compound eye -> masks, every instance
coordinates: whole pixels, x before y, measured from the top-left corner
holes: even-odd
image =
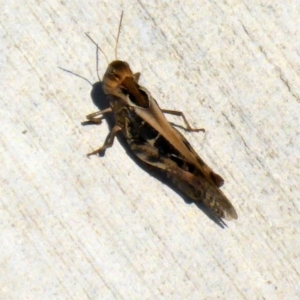
[[[122,77],[117,74],[114,74],[114,77],[118,80],[122,79],[120,78]]]

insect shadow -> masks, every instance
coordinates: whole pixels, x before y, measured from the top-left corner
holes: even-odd
[[[167,176],[165,173],[154,167],[148,165],[138,158],[131,149],[126,140],[125,136],[120,131],[117,135],[117,139],[124,149],[129,157],[142,169],[147,172],[150,176],[154,177],[162,183],[166,185],[179,195],[181,196],[184,201],[188,204],[192,204],[193,203],[216,224],[222,228],[227,227],[226,223],[220,218],[214,214],[215,213],[201,202],[196,202],[183,193]],[[98,81],[92,85],[91,97],[94,104],[99,110],[103,110],[109,107],[109,101],[108,97],[104,93],[102,87],[102,82]],[[115,124],[114,116],[113,112],[104,115],[104,119],[106,120],[108,127],[110,133]],[[84,126],[91,125],[96,123],[90,123],[89,120],[81,123]],[[105,156],[104,152],[101,156]],[[110,136],[108,134],[107,138]]]

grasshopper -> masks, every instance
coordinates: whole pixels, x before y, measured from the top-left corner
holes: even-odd
[[[100,124],[106,113],[113,112],[115,117],[115,124],[102,147],[88,154],[88,156],[104,153],[106,149],[112,146],[116,135],[120,131],[123,133],[130,148],[135,155],[143,162],[147,165],[164,172],[173,183],[189,197],[195,201],[201,201],[213,210],[218,217],[228,220],[237,219],[237,214],[233,206],[219,188],[223,185],[224,181],[222,177],[211,170],[199,156],[181,133],[173,126],[169,123],[164,114],[171,114],[183,117],[186,126],[185,130],[195,132],[205,130],[201,129],[192,129],[183,113],[179,111],[161,109],[148,90],[138,84],[140,73],[133,73],[128,63],[118,60],[116,60],[110,63],[102,79],[102,89],[109,99],[110,107],[104,110],[87,115],[88,122]],[[120,20],[118,35],[116,45],[118,42],[123,13]],[[88,36],[97,45],[97,51],[100,49],[96,43]]]

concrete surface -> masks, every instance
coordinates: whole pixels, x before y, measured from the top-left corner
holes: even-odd
[[[1,153],[0,268],[0,299],[299,299],[300,230],[299,198],[300,166],[300,77],[299,43],[300,29],[300,1],[185,1],[183,5],[178,1],[28,1],[1,2],[1,104],[0,149]],[[86,31],[97,41],[110,60],[114,60],[114,48],[120,14],[123,9],[124,16],[117,57],[129,62],[133,70],[142,72],[141,83],[151,91],[163,108],[183,110],[193,126],[206,128],[206,134],[183,133],[207,163],[226,180],[223,190],[235,206],[240,219],[228,223],[224,230],[193,204],[189,205],[174,191],[145,172],[130,159],[118,141],[103,157],[86,158],[85,154],[102,145],[109,129],[105,123],[100,126],[80,126],[87,114],[97,110],[90,97],[91,86],[85,81],[57,68],[62,67],[81,75],[93,82],[97,82],[95,47],[85,36]],[[102,53],[99,57],[100,76],[108,64]]]

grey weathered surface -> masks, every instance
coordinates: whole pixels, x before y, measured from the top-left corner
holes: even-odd
[[[300,146],[300,65],[299,61],[300,11],[299,1],[242,2],[238,1],[185,1],[184,6],[175,1],[170,4],[148,4],[144,1],[104,1],[100,4],[81,0],[74,2],[51,1],[47,3],[22,1],[2,5],[1,24],[1,137],[1,143],[0,284],[0,299],[296,299],[300,298],[299,283],[300,218],[299,214]],[[71,70],[95,82],[95,47],[83,34],[88,30],[110,59],[114,59],[114,45],[121,9],[125,12],[118,54],[119,58],[128,61],[134,71],[142,71],[141,81],[156,98],[162,107],[183,110],[193,126],[204,126],[207,134],[185,134],[208,164],[226,179],[223,190],[237,209],[239,220],[228,223],[228,229],[221,229],[194,205],[187,205],[180,196],[135,165],[117,141],[104,158],[94,157],[87,159],[85,154],[101,145],[108,132],[107,125],[84,127],[79,124],[87,114],[97,110],[89,96],[91,88],[87,82],[60,70],[58,66]],[[100,69],[102,75],[107,64],[104,57],[100,55]]]

